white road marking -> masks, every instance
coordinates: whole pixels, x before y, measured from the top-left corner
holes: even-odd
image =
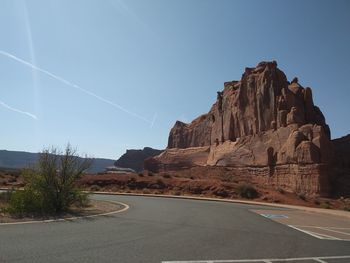
[[[335,229],[344,230],[350,230],[350,228],[346,227],[345,228],[341,227],[327,227],[329,226],[323,228]],[[313,226],[297,225],[293,225],[296,227],[312,228],[321,228],[317,226]]]
[[[350,239],[344,239],[340,238],[330,235],[323,234],[316,232],[302,229],[298,227],[291,225],[286,225],[294,229],[304,233],[310,235],[319,239],[335,240],[344,241],[350,241]],[[346,235],[350,235],[349,233],[346,233],[341,231],[337,231],[332,229],[328,229],[328,227],[318,227],[314,226],[311,228],[317,229],[333,232]],[[304,228],[310,228],[312,227],[310,226],[304,226]]]
[[[314,233],[309,231],[303,230],[292,225],[286,225],[289,226],[289,227],[304,233],[312,236],[319,239],[325,239],[325,238]]]
[[[330,229],[323,227],[319,227],[317,228],[332,232],[339,233],[345,235],[349,235],[350,237],[350,233],[348,233],[344,232],[331,229]]]
[[[336,240],[342,240],[342,239],[332,236],[324,234],[323,234],[316,232],[310,231],[306,231],[317,236],[323,237],[323,239]]]
[[[200,260],[180,261],[162,261],[162,263],[237,263],[262,262],[266,263],[281,262],[285,262],[302,261],[311,260],[322,263],[328,263],[324,260],[341,259],[350,259],[350,255],[346,255],[344,256],[328,256],[312,257],[292,258],[287,258],[283,259],[279,258],[273,259],[255,259],[225,260]]]
[[[89,218],[94,218],[94,217],[110,215],[120,213],[125,211],[129,209],[130,208],[129,205],[120,202],[110,201],[111,202],[123,205],[124,207],[123,209],[115,211],[104,213],[92,215],[75,217],[64,218],[56,219],[30,221],[18,222],[4,223],[0,223],[0,226],[5,225],[19,225],[24,224],[43,223],[48,223],[55,222],[68,221],[80,219]]]
[[[288,217],[287,215],[279,214],[259,214],[262,215],[262,216],[270,219],[277,218],[288,218]]]

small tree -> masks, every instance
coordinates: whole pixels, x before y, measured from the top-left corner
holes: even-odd
[[[64,152],[60,152],[57,148],[53,147],[49,149],[44,149],[40,154],[37,166],[33,169],[26,169],[23,174],[26,183],[24,191],[17,191],[10,200],[10,212],[22,214],[25,213],[57,213],[68,210],[73,204],[82,200],[83,193],[76,187],[76,182],[92,164],[92,159],[80,158],[75,150],[68,144]]]

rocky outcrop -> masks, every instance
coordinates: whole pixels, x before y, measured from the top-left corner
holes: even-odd
[[[349,135],[336,139],[332,140],[334,147],[335,151],[335,155],[333,169],[334,177],[332,181],[333,190],[333,194],[337,196],[350,197],[350,133]]]
[[[146,147],[141,150],[142,149],[133,149],[127,150],[125,154],[124,154],[116,161],[114,162],[115,166],[126,168],[130,168],[136,171],[141,171],[143,170],[144,160],[150,157],[152,157],[160,154],[164,150],[159,150],[148,147]]]
[[[188,124],[178,121],[170,131],[167,149],[162,154],[151,159],[145,164],[145,168],[156,171],[174,170],[197,166],[216,166],[239,167],[246,172],[250,170],[261,169],[269,172],[260,174],[265,183],[282,182],[281,186],[290,191],[306,191],[310,194],[320,194],[325,195],[328,191],[330,173],[328,169],[333,157],[333,146],[330,140],[330,130],[320,109],[314,105],[311,88],[303,87],[295,77],[290,83],[283,72],[277,68],[277,62],[260,62],[255,68],[246,68],[240,81],[233,81],[224,83],[224,90],[217,93],[217,99],[208,113],[200,116]],[[316,185],[310,187],[300,187],[305,181]],[[289,179],[285,179],[288,173]]]
[[[217,100],[208,113],[201,116],[196,119],[189,124],[177,121],[170,132],[168,143],[168,148],[183,148],[205,146],[209,146],[217,142],[229,140],[234,141],[238,138],[256,134],[272,129],[276,129],[294,124],[300,126],[307,124],[315,124],[323,127],[326,137],[330,139],[330,130],[321,111],[315,106],[313,102],[311,89],[302,87],[296,78],[290,83],[283,72],[277,68],[277,62],[260,62],[256,68],[246,68],[241,80],[228,82],[224,83],[224,90],[218,93]]]
[[[211,147],[205,146],[203,147],[193,147],[185,149],[168,149],[156,157],[154,158],[149,158],[145,160],[144,165],[147,169],[154,172],[158,172],[172,170],[187,169],[196,166],[205,166],[207,162],[209,152]]]

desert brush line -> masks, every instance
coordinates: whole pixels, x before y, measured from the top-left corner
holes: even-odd
[[[150,124],[151,128],[154,125],[155,119],[154,117],[153,120],[149,120],[146,118],[138,114],[131,111],[116,103],[102,97],[86,89],[82,88],[82,87],[67,80],[44,69],[40,68],[33,64],[3,50],[0,50],[0,55],[2,55],[6,57],[14,60],[22,64],[42,73],[58,81],[63,83],[68,86],[76,89],[88,95],[97,99],[118,109],[132,116],[142,120]]]
[[[17,109],[18,108],[14,108],[10,106],[2,101],[0,101],[0,105],[5,108],[18,113],[28,116],[34,119],[34,120],[38,120],[38,117],[35,115],[31,113]]]

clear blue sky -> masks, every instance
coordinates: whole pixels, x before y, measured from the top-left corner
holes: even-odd
[[[44,146],[55,145],[63,147],[68,141],[78,147],[79,151],[95,157],[118,158],[127,148],[140,148],[147,146],[162,148],[166,146],[169,131],[177,119],[188,121],[209,110],[216,97],[216,91],[221,90],[225,81],[240,79],[245,66],[254,66],[262,60],[276,60],[289,79],[298,76],[301,85],[313,87],[315,103],[321,108],[332,131],[333,138],[350,133],[350,89],[349,85],[350,65],[350,1],[313,1],[309,0],[277,1],[260,1],[152,0],[74,0],[2,0],[0,4],[0,148],[11,150],[40,151]]]

